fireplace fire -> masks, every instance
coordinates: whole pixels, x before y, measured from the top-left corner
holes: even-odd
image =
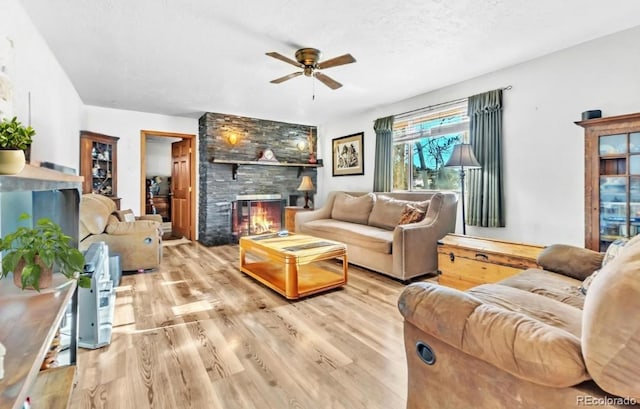
[[[235,239],[243,236],[261,234],[271,232],[276,232],[282,229],[283,223],[283,213],[286,202],[279,194],[262,194],[258,195],[238,195],[232,205],[232,233]]]

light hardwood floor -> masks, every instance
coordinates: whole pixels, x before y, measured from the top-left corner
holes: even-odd
[[[80,350],[78,358],[78,383],[72,397],[72,408],[112,408],[125,409],[166,408],[283,409],[287,408],[404,409],[406,402],[406,362],[403,345],[402,318],[396,307],[397,297],[405,285],[381,275],[350,265],[348,283],[344,288],[296,301],[289,301],[238,271],[238,247],[233,245],[207,248],[196,243],[164,247],[162,267],[154,272],[124,276],[117,291],[116,314],[111,345],[97,350]],[[328,261],[325,265],[338,271],[342,266],[336,261]]]

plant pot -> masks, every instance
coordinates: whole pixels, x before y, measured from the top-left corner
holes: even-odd
[[[11,150],[5,149],[0,151],[0,174],[6,175],[10,175],[20,173],[25,166],[26,161],[25,159],[25,155],[23,150]]]
[[[41,268],[41,273],[39,283],[39,289],[49,288],[52,284],[53,276],[53,269],[48,267],[42,262],[38,256],[36,256],[35,260],[37,264],[39,264]],[[25,262],[22,258],[18,263],[13,273],[13,279],[14,283],[18,288],[22,288],[22,271],[25,265]],[[28,286],[24,288],[26,289],[34,290],[35,288],[31,286]]]

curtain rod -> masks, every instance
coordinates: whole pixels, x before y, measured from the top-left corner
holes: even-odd
[[[468,99],[468,98],[461,98],[447,102],[438,104],[429,105],[429,106],[416,109],[392,115],[392,116],[396,117],[400,117],[409,115],[418,112],[422,111],[426,111],[434,107],[441,106],[453,105],[461,102]],[[509,85],[504,87],[499,88],[497,89],[504,90],[511,90],[513,85]]]

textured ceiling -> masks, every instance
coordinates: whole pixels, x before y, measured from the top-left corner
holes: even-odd
[[[314,125],[407,98],[640,24],[640,0],[610,0],[606,2],[591,0],[402,0],[344,0],[340,1],[250,0],[66,0],[62,3],[50,0],[20,0],[75,86],[85,104],[139,111],[198,117],[204,112],[217,112]],[[290,57],[301,47],[314,47],[323,51],[322,60],[351,52],[357,63],[328,69],[322,72],[345,85],[337,90],[331,90],[317,81],[301,76],[277,85],[268,81],[296,71],[296,67],[266,56],[264,52],[275,51]]]

